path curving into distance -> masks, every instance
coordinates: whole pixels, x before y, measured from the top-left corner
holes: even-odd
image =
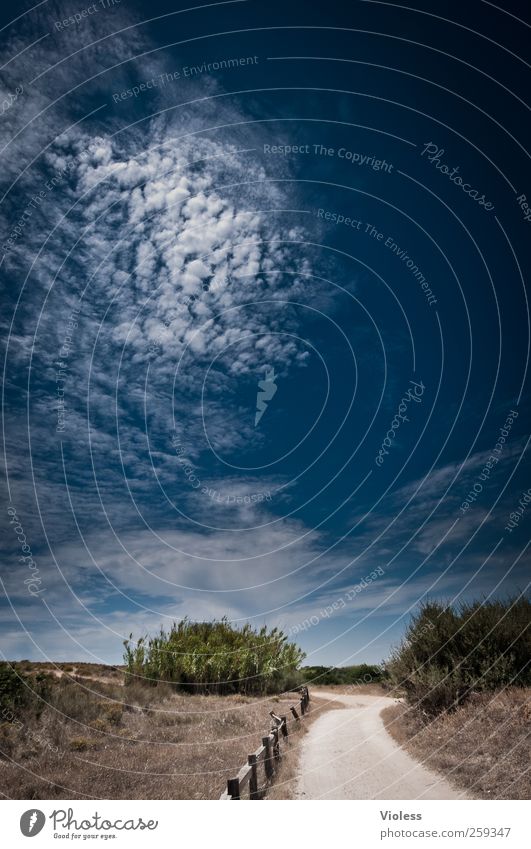
[[[299,799],[332,799],[336,800],[361,799],[409,800],[416,799],[467,799],[467,793],[452,787],[444,778],[422,766],[396,744],[386,730],[381,715],[383,709],[396,703],[394,698],[362,694],[343,695],[321,690],[318,697],[338,701],[346,707],[342,710],[333,710],[324,714],[311,726],[302,746],[295,797]]]

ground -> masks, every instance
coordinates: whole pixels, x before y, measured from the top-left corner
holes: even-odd
[[[298,694],[262,697],[195,695],[177,693],[168,686],[148,687],[140,685],[124,686],[124,670],[92,664],[59,664],[53,666],[26,664],[25,673],[44,675],[47,692],[45,703],[4,711],[0,727],[0,793],[6,798],[35,799],[119,798],[126,799],[217,799],[225,789],[227,778],[233,777],[269,731],[271,723],[269,712],[289,716],[289,752],[281,765],[287,776],[299,738],[305,734],[306,719],[296,724],[288,708],[298,700]],[[317,702],[313,702],[308,721],[319,714]]]
[[[530,693],[518,687],[498,693],[475,695],[459,710],[428,722],[379,685],[311,688],[311,711],[297,723],[288,708],[298,699],[297,693],[260,697],[180,694],[167,685],[148,687],[137,684],[125,686],[123,669],[87,664],[23,664],[18,666],[21,675],[40,676],[44,688],[42,700],[4,710],[0,714],[0,795],[17,799],[219,799],[228,778],[234,777],[270,729],[270,711],[288,717],[290,733],[273,786],[269,789],[267,799],[303,798],[531,798],[529,745]]]

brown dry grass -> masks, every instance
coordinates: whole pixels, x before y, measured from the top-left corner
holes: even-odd
[[[424,762],[429,767],[441,773],[459,786],[468,790],[471,796],[487,799],[531,799],[531,777],[529,766],[531,761],[530,738],[531,701],[529,689],[512,688],[492,694],[476,694],[458,710],[442,715],[428,722],[415,710],[400,703],[381,712],[387,729],[397,742],[405,747],[415,758]]]
[[[117,681],[123,681],[124,671],[124,667],[83,662],[59,662],[55,663],[27,661],[23,660],[16,663],[17,669],[21,672],[33,673],[37,672],[53,674],[60,678],[63,674],[69,675],[94,676],[98,678],[112,678]]]
[[[166,685],[150,688],[136,684],[124,687],[117,670],[90,668],[81,669],[81,663],[64,670],[64,676],[49,675],[49,700],[39,715],[34,708],[16,712],[0,725],[0,795],[15,799],[217,799],[225,788],[227,778],[233,777],[247,760],[247,755],[257,749],[270,727],[269,711],[292,718],[288,707],[297,699],[296,695],[258,699],[240,696],[197,696],[177,693]],[[304,730],[293,721],[289,721],[290,748]]]

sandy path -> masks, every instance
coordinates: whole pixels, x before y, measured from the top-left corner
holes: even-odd
[[[319,697],[338,701],[345,705],[345,709],[328,711],[314,722],[302,746],[296,792],[297,799],[399,799],[403,800],[422,799],[452,799],[467,798],[465,793],[451,787],[445,779],[427,769],[413,759],[395,743],[385,729],[380,713],[386,707],[396,703],[392,698],[367,695],[341,695],[331,692],[319,691]]]

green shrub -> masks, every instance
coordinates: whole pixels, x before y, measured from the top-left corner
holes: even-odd
[[[12,665],[2,662],[0,665],[0,710],[9,710],[24,705],[28,699],[28,691],[21,676],[16,671]]]
[[[16,663],[0,662],[0,713],[20,709],[30,709],[38,714],[42,711],[48,695],[48,677],[41,672],[34,675],[29,675]]]
[[[529,661],[531,645],[529,628],[531,605],[528,599],[516,598],[503,601],[493,601],[465,603],[456,608],[436,602],[425,602],[412,618],[402,642],[392,654],[386,666],[392,683],[403,688],[408,702],[430,715],[453,709],[460,704],[473,692],[497,689],[510,684],[525,686],[531,684],[531,672]]]
[[[381,666],[376,665],[360,664],[351,666],[339,667],[311,666],[302,668],[301,672],[303,682],[318,685],[334,685],[338,684],[345,685],[356,684],[379,683],[385,678],[385,673]]]
[[[125,650],[124,659],[127,673],[126,683],[138,678],[154,685],[160,681],[173,683],[181,689],[196,693],[240,693],[249,694],[275,692],[290,688],[304,655],[296,645],[288,642],[283,632],[276,628],[268,630],[265,626],[258,631],[247,624],[239,629],[231,626],[226,617],[219,621],[207,622],[192,622],[186,619],[174,624],[168,634],[161,629],[160,634],[154,638],[142,637],[134,644],[131,638],[124,642]]]

